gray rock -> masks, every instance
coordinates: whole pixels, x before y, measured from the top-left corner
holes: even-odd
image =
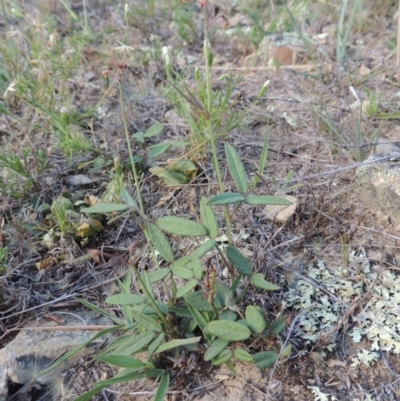
[[[6,401],[8,392],[7,381],[10,380],[15,383],[25,384],[33,380],[35,380],[42,384],[46,384],[46,380],[51,381],[52,376],[40,377],[39,372],[44,369],[64,353],[85,342],[95,335],[98,331],[88,330],[58,330],[54,331],[44,330],[31,330],[27,329],[21,331],[15,338],[15,339],[0,350],[0,401]],[[62,326],[103,325],[113,325],[107,318],[92,311],[80,311],[73,314],[67,314],[59,315],[64,321]],[[38,327],[57,326],[54,322],[43,319],[42,320],[29,323],[29,327]],[[76,361],[76,356],[69,361],[66,361],[63,367],[66,368]],[[78,356],[82,356],[81,352]]]
[[[400,224],[400,154],[396,152],[393,156],[392,161],[380,162],[369,164],[359,167],[356,171],[357,196],[364,205],[371,209],[381,211],[390,217],[396,224]],[[366,160],[370,161],[382,157],[382,155],[373,155]]]

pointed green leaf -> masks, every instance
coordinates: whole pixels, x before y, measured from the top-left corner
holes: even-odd
[[[228,193],[223,193],[215,196],[210,199],[207,203],[209,206],[214,205],[223,205],[232,204],[244,201],[245,197],[243,195],[236,193],[232,193],[226,192]]]
[[[164,260],[170,263],[174,261],[174,256],[172,248],[167,238],[164,233],[160,229],[160,228],[155,225],[151,223],[147,227],[148,232],[151,241],[156,249],[160,254]]]
[[[245,275],[251,275],[253,271],[252,266],[248,260],[243,256],[241,252],[234,247],[230,245],[228,245],[226,249],[226,251],[228,258],[236,269],[242,274]]]
[[[115,350],[118,353],[122,353],[126,355],[132,355],[138,352],[148,345],[154,338],[156,333],[147,331],[143,333],[135,336],[131,336],[131,344],[133,345],[128,346],[127,347],[128,343],[125,343],[123,347],[121,346]]]
[[[151,361],[150,360],[155,351],[157,350],[164,340],[166,336],[166,334],[164,333],[160,333],[157,338],[152,341],[148,348],[147,353],[147,361]]]
[[[256,367],[261,368],[267,368],[272,367],[275,363],[277,359],[277,353],[272,351],[266,351],[264,352],[260,352],[254,355],[253,358],[254,363]]]
[[[153,401],[164,401],[166,394],[168,388],[170,383],[170,377],[168,372],[166,372],[162,374],[161,379],[159,384]]]
[[[227,349],[223,351],[216,357],[218,358],[213,359],[212,362],[214,366],[218,366],[230,360],[232,356],[232,354],[231,350]]]
[[[193,278],[193,271],[187,268],[176,266],[178,267],[172,267],[171,269],[174,274],[180,277],[188,280]]]
[[[162,330],[160,323],[158,322],[154,319],[149,316],[144,315],[137,312],[133,310],[131,310],[131,314],[133,319],[141,326],[148,330],[148,331],[161,332]]]
[[[157,226],[163,230],[169,233],[180,236],[203,236],[208,234],[208,230],[205,226],[194,221],[172,216],[166,216],[156,220]]]
[[[207,341],[211,341],[211,336],[207,334],[204,330],[207,324],[207,322],[201,313],[193,306],[188,302],[186,302],[187,305],[194,319],[198,325],[204,336],[204,337]]]
[[[155,283],[155,282],[163,280],[170,272],[170,269],[168,268],[161,268],[147,273],[149,279],[151,283]]]
[[[253,356],[246,351],[240,348],[236,348],[234,351],[234,354],[236,358],[243,362],[249,363],[253,361]]]
[[[158,135],[161,133],[164,127],[163,124],[159,123],[154,123],[153,125],[148,128],[144,134],[144,137],[148,138],[151,137]]]
[[[192,270],[195,278],[199,280],[201,280],[203,276],[203,271],[200,259],[199,259],[195,253],[193,253],[191,259],[189,266]]]
[[[208,234],[210,238],[215,238],[218,236],[219,232],[217,220],[213,211],[211,207],[207,205],[208,199],[204,197],[203,197],[200,202],[200,214],[202,223],[206,226],[208,230]]]
[[[127,210],[128,206],[124,204],[96,204],[96,205],[86,208],[82,208],[80,211],[83,213],[110,213]]]
[[[208,333],[229,341],[240,341],[245,340],[250,337],[251,334],[249,329],[241,324],[236,322],[226,321],[212,321],[205,326],[205,331]]]
[[[98,355],[94,357],[96,359],[103,362],[119,367],[128,368],[132,368],[134,369],[144,367],[146,366],[146,364],[139,360],[127,355],[111,354],[107,354],[109,355]]]
[[[179,288],[176,295],[176,298],[179,298],[185,295],[193,289],[198,283],[198,281],[196,280],[190,280],[190,281],[186,283],[183,287]]]
[[[148,156],[149,158],[153,158],[158,156],[164,153],[171,145],[168,143],[159,143],[161,144],[154,145],[149,147],[150,152],[149,150]]]
[[[259,334],[263,331],[264,331],[267,325],[267,323],[261,310],[252,305],[248,305],[246,309],[245,314],[246,319],[252,331]]]
[[[286,326],[286,317],[284,316],[280,316],[271,326],[270,331],[274,334],[279,334]]]
[[[229,170],[239,192],[245,194],[248,190],[248,179],[242,162],[234,147],[227,143],[225,145],[225,152]]]
[[[281,352],[280,355],[280,359],[283,359],[290,355],[292,347],[292,344],[288,344]]]
[[[119,293],[121,294],[117,294],[107,297],[105,301],[107,304],[114,305],[133,305],[143,303],[145,300],[145,298],[139,295],[135,294],[131,294]]]
[[[178,347],[196,343],[199,342],[202,337],[191,337],[193,338],[183,339],[175,339],[161,345],[155,352],[156,353],[164,352],[164,351]]]
[[[219,338],[214,341],[213,342],[207,350],[204,356],[204,361],[209,361],[213,359],[219,355],[228,345],[229,341]]]
[[[133,198],[125,188],[122,188],[121,193],[121,199],[130,207],[136,209],[138,209],[138,206],[136,202]]]
[[[146,271],[143,271],[140,275],[142,282],[145,288],[144,289],[143,288],[145,297],[151,302],[152,299],[155,299],[153,289],[148,275]]]
[[[194,253],[200,258],[202,258],[206,253],[210,251],[215,247],[216,241],[210,239],[205,242],[196,249]]]
[[[146,370],[142,372],[135,373],[124,375],[125,376],[116,377],[106,380],[99,382],[99,383],[103,389],[104,387],[105,386],[109,386],[115,384],[129,382],[135,380],[154,377],[158,377],[159,376],[165,372],[165,370],[161,369],[153,369],[151,370]]]
[[[269,291],[278,290],[281,288],[265,280],[263,274],[261,273],[255,273],[251,278],[251,283],[255,286],[262,289]]]
[[[102,391],[105,386],[101,385],[98,383],[99,385],[93,389],[88,391],[76,398],[75,397],[75,401],[87,401],[92,400],[93,396],[94,396],[100,392]]]
[[[245,197],[244,202],[250,205],[277,205],[288,206],[293,204],[289,201],[285,199],[273,196],[263,195],[250,195],[250,196]]]

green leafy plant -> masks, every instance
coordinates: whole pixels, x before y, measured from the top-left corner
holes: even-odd
[[[137,202],[121,190],[120,203],[117,198],[109,205],[101,203],[80,210],[89,214],[121,213],[130,210],[144,232],[156,268],[152,271],[139,271],[135,265],[131,265],[123,281],[118,281],[120,292],[106,297],[106,304],[120,308],[124,317],[115,317],[88,301],[80,300],[83,305],[106,316],[118,325],[95,335],[89,342],[116,330],[121,332],[95,359],[122,368],[113,378],[95,383],[93,389],[78,397],[76,401],[86,401],[109,385],[145,378],[156,378],[158,385],[154,400],[163,400],[169,384],[169,365],[167,356],[178,356],[184,348],[202,353],[205,361],[209,361],[215,366],[226,364],[235,374],[234,359],[254,364],[261,369],[273,366],[279,358],[286,358],[290,353],[291,345],[283,347],[276,336],[285,328],[286,320],[284,315],[270,321],[267,312],[257,305],[243,305],[243,300],[250,286],[266,291],[276,291],[279,287],[265,280],[263,274],[254,270],[252,264],[242,253],[239,245],[234,245],[231,236],[231,221],[240,205],[256,206],[269,204],[288,205],[289,201],[272,196],[249,193],[250,183],[244,166],[235,148],[226,142],[225,149],[226,161],[237,192],[225,192],[220,170],[220,163],[216,149],[216,140],[220,137],[223,118],[215,116],[214,108],[223,97],[222,92],[216,95],[212,88],[212,56],[208,38],[209,18],[206,1],[203,7],[205,39],[204,46],[204,57],[206,61],[205,75],[199,93],[205,96],[197,100],[189,90],[185,93],[173,82],[172,86],[177,92],[180,106],[189,99],[197,114],[187,114],[189,126],[197,132],[201,129],[211,147],[220,193],[210,198],[203,197],[200,202],[200,222],[176,216],[165,216],[153,219],[146,215],[140,190],[139,180],[131,146],[121,88],[119,83],[122,116],[135,185]],[[197,237],[203,241],[193,252],[177,258],[169,237]],[[224,208],[228,246],[222,247],[216,240],[222,231],[212,208],[220,206]],[[212,253],[229,272],[229,279],[224,281],[217,277],[217,271],[205,264],[206,255]],[[229,117],[223,126],[226,131],[240,120]],[[258,352],[245,350],[250,343],[260,345]],[[147,132],[133,135],[142,144]],[[152,127],[150,133],[156,135],[162,127]],[[126,67],[121,63],[119,77],[123,76]],[[266,149],[260,163],[265,165]],[[224,94],[223,107],[227,107],[227,98]],[[67,354],[71,357],[81,346]],[[161,262],[156,256],[156,252],[161,258]],[[139,357],[143,352],[147,356]]]

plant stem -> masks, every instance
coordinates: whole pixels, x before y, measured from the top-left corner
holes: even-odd
[[[220,193],[224,193],[224,188],[220,169],[216,146],[215,136],[214,134],[212,118],[212,106],[213,108],[212,89],[211,55],[208,34],[208,15],[207,8],[203,6],[204,22],[204,50],[206,73],[207,100],[206,111],[208,114],[207,125],[207,129],[210,141],[217,178],[219,185]],[[228,207],[224,205],[224,212],[227,229],[228,242],[232,244],[231,233],[231,225]]]
[[[137,172],[135,163],[134,162],[132,149],[131,147],[129,135],[125,109],[123,100],[122,87],[119,81],[119,94],[121,110],[122,117],[124,128],[127,146],[133,173],[135,184],[140,211],[142,216],[145,216],[144,210],[143,203],[140,191],[140,185]],[[160,267],[151,242],[148,232],[147,227],[144,227],[143,230],[144,233],[151,252],[152,257],[158,270]],[[171,295],[165,283],[163,281],[163,287],[164,291],[167,296],[168,300],[171,300]]]

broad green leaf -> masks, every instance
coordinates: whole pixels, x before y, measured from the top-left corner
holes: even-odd
[[[143,362],[130,356],[125,355],[113,354],[109,354],[107,355],[100,355],[94,356],[94,358],[100,361],[119,367],[128,368],[132,368],[134,369],[144,367],[147,365]]]
[[[182,218],[171,216],[166,216],[156,220],[157,226],[163,230],[169,233],[180,236],[203,236],[208,234],[208,230],[205,226],[194,221],[189,220]]]
[[[242,162],[234,147],[227,143],[225,145],[225,153],[227,160],[229,170],[238,190],[241,194],[245,194],[248,190],[248,179]]]
[[[168,388],[170,383],[170,377],[168,372],[166,372],[162,374],[161,379],[159,384],[153,401],[164,401],[166,394]]]
[[[234,354],[236,358],[243,362],[249,363],[253,361],[253,356],[246,351],[240,348],[236,348],[234,351]]]
[[[174,171],[170,168],[166,167],[164,168],[156,166],[157,167],[154,167],[150,168],[150,172],[159,178],[163,180],[166,185],[173,186],[179,186],[187,184],[191,181],[188,177],[181,173]]]
[[[141,326],[148,330],[149,331],[157,332],[161,332],[162,330],[160,323],[158,322],[154,319],[150,317],[143,314],[141,314],[133,310],[131,310],[131,314],[133,319]]]
[[[209,361],[213,359],[219,355],[228,345],[229,341],[219,338],[214,341],[213,342],[207,350],[204,356],[204,361]]]
[[[116,349],[117,354],[118,353],[122,353],[126,355],[132,355],[138,352],[143,348],[149,344],[154,338],[156,333],[147,331],[143,333],[135,336],[132,336],[131,343],[132,345],[125,347],[120,346],[120,347]],[[127,345],[129,344],[125,344],[123,345]]]
[[[193,292],[188,294],[185,298],[188,303],[189,303],[201,312],[212,312],[213,310],[211,305],[205,297],[205,293],[201,291],[196,291],[198,292]]]
[[[209,206],[214,205],[223,205],[232,204],[244,201],[245,197],[243,195],[236,193],[222,193],[211,198],[207,203]]]
[[[281,316],[271,325],[270,330],[273,334],[279,334],[286,326],[286,318],[285,316]]]
[[[132,135],[132,136],[135,140],[136,141],[140,143],[144,143],[144,133],[142,132],[137,132]]]
[[[178,347],[196,343],[199,342],[202,337],[191,337],[193,338],[183,339],[175,339],[161,345],[155,352],[156,353],[160,353],[165,351],[171,349]]]
[[[266,351],[257,353],[253,356],[253,360],[256,367],[261,368],[268,368],[272,367],[275,363],[277,359],[277,353],[272,351]]]
[[[170,269],[168,268],[161,268],[147,273],[149,279],[151,283],[155,283],[155,282],[163,280],[170,272]]]
[[[177,315],[177,316],[184,317],[192,318],[193,317],[190,311],[190,310],[182,308],[170,307],[169,306],[169,310]]]
[[[288,206],[293,204],[289,201],[285,199],[273,196],[263,195],[250,195],[250,196],[245,197],[244,202],[250,205],[277,205]]]
[[[252,305],[248,305],[245,312],[245,316],[251,330],[259,334],[266,328],[267,324],[267,323],[261,311],[257,308]]]
[[[160,254],[164,260],[170,263],[174,261],[174,256],[172,248],[167,238],[160,228],[155,225],[151,223],[147,227],[148,232],[151,241],[156,249]]]
[[[148,156],[149,158],[153,158],[158,156],[164,153],[171,145],[168,143],[161,143],[149,147],[149,151]]]
[[[216,241],[214,240],[209,239],[197,248],[194,253],[200,258],[202,258],[206,253],[210,251],[215,247]]]
[[[214,366],[218,366],[230,360],[232,356],[232,352],[228,349],[226,349],[219,354],[217,358],[213,359],[212,362]]]
[[[161,133],[164,127],[163,124],[159,123],[154,123],[153,125],[148,128],[144,134],[144,137],[148,138],[151,137],[158,135]]]
[[[185,256],[178,259],[172,264],[171,269],[179,267],[186,267],[191,261],[191,257],[187,256]]]
[[[265,280],[263,274],[261,273],[255,273],[251,278],[251,283],[255,286],[262,289],[269,291],[278,290],[281,288]]]
[[[185,141],[174,141],[173,143],[172,141],[172,146],[180,147],[184,147],[189,145],[189,142]]]
[[[212,321],[205,326],[205,331],[208,333],[229,341],[240,341],[245,340],[249,338],[251,334],[249,329],[241,324],[236,322],[226,321]]]
[[[148,348],[147,353],[147,361],[151,361],[150,360],[155,351],[157,350],[164,340],[166,336],[166,334],[164,333],[160,333],[157,338],[152,341]]]
[[[174,171],[180,173],[184,174],[186,176],[190,179],[194,179],[196,175],[198,168],[194,163],[187,159],[180,159],[169,165],[169,168]]]
[[[180,277],[188,280],[193,278],[193,271],[187,268],[176,266],[178,267],[172,267],[171,269],[174,274]]]
[[[231,310],[224,310],[223,312],[219,314],[219,319],[221,320],[236,321],[237,319],[237,314]]]
[[[105,301],[107,304],[116,305],[133,305],[143,303],[145,300],[145,298],[141,296],[136,294],[131,294],[122,293],[113,295],[107,297]]]
[[[198,283],[198,281],[196,280],[190,280],[190,281],[186,283],[183,287],[179,288],[176,295],[176,298],[179,298],[185,295],[193,289]]]
[[[192,270],[195,278],[199,280],[201,280],[203,276],[203,271],[200,259],[199,259],[195,253],[193,253],[191,259],[189,266]]]
[[[243,256],[241,252],[234,247],[230,245],[228,245],[226,249],[226,251],[228,258],[236,269],[242,274],[245,275],[250,275],[254,272],[253,271],[252,267],[249,261]]]
[[[210,238],[215,238],[218,236],[219,232],[217,220],[213,211],[211,207],[207,205],[208,199],[204,197],[203,197],[200,202],[200,214],[202,223],[206,226],[208,230],[208,234]]]
[[[110,213],[122,211],[127,210],[128,206],[124,204],[96,204],[96,205],[86,208],[79,210],[83,213]]]

